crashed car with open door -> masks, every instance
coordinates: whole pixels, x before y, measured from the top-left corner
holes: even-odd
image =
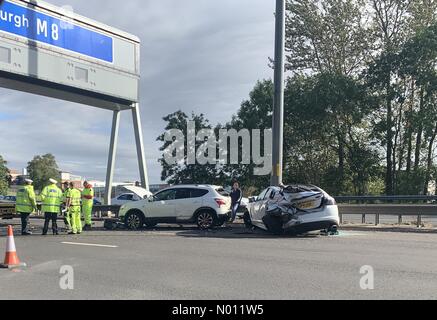
[[[282,187],[270,187],[266,189],[257,197],[249,198],[250,202],[244,216],[244,220],[246,227],[250,228],[257,227],[272,233],[277,234],[289,233],[292,234],[301,234],[316,231],[336,232],[340,221],[338,208],[334,198],[318,187],[306,185],[291,185]]]

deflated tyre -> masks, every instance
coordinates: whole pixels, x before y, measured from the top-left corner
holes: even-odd
[[[264,224],[270,232],[276,235],[281,235],[284,233],[283,226],[283,222],[280,216],[270,215],[266,215],[262,220]]]
[[[246,228],[248,229],[252,229],[253,227],[253,226],[249,212],[245,212],[244,217],[244,223]]]

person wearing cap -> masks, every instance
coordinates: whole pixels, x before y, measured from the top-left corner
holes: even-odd
[[[82,233],[81,210],[81,192],[75,188],[73,183],[70,183],[69,186],[70,191],[68,193],[66,206],[70,217],[71,229],[69,233],[74,235]]]
[[[85,181],[83,187],[84,185],[84,188],[82,192],[82,213],[84,217],[85,223],[83,230],[87,231],[92,229],[92,214],[94,195],[94,190],[93,190],[91,185],[86,181]]]
[[[62,187],[63,195],[63,203],[65,207],[64,219],[64,223],[68,232],[69,232],[72,230],[71,221],[71,217],[69,213],[69,211],[67,207],[67,200],[69,196],[69,192],[71,191],[70,184],[67,180],[63,184],[63,189]]]
[[[53,235],[59,235],[58,231],[57,222],[57,218],[60,211],[63,195],[61,189],[57,185],[57,181],[53,179],[50,179],[50,184],[44,188],[40,195],[42,202],[43,200],[42,206],[42,210],[44,213],[45,221],[43,231],[43,235],[47,235],[48,230],[50,221],[52,221],[52,225]]]
[[[16,204],[16,210],[17,214],[20,214],[21,218],[21,225],[22,235],[25,236],[33,234],[28,230],[29,216],[36,211],[37,207],[36,198],[33,185],[33,181],[30,179],[26,179],[23,186],[17,191]]]

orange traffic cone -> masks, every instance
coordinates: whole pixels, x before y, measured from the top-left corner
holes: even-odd
[[[1,269],[2,268],[8,268],[10,269],[15,268],[24,267],[27,265],[24,263],[20,263],[20,261],[17,254],[16,249],[14,238],[13,230],[12,226],[8,226],[8,230],[6,248],[6,252],[5,257],[4,264],[0,264]]]

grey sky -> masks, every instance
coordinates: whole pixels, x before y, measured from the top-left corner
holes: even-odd
[[[162,117],[179,109],[188,113],[192,111],[204,113],[213,123],[229,121],[258,79],[271,78],[272,70],[268,68],[268,57],[273,57],[274,31],[274,0],[127,0],[122,2],[114,0],[100,1],[78,0],[49,0],[56,5],[71,5],[77,13],[140,36],[142,43],[141,65],[142,70],[141,91],[142,119],[147,160],[151,183],[159,183],[161,170],[157,160],[160,156],[159,144],[154,141],[163,132],[164,124]],[[83,106],[6,90],[0,88],[0,153],[9,163],[11,168],[21,169],[35,154],[54,153],[61,168],[91,179],[104,179],[106,166],[111,118],[110,112]],[[130,112],[122,115],[115,181],[138,180],[136,157]]]

